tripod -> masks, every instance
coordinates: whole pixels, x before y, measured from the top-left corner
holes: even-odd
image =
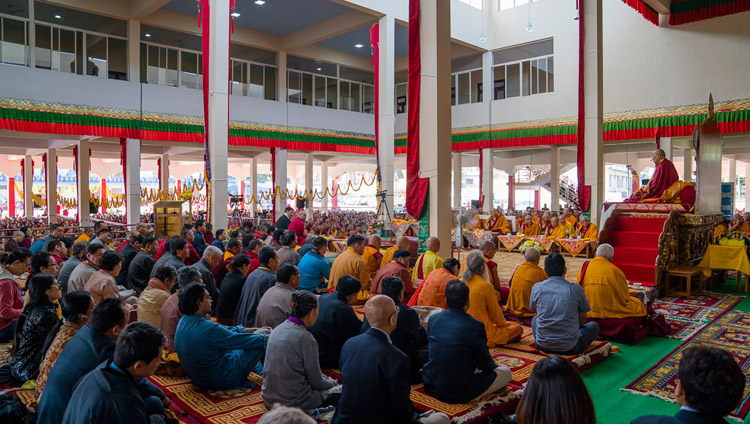
[[[391,222],[392,218],[386,201],[387,191],[383,190],[385,191],[375,193],[379,200],[379,202],[375,216],[380,217],[383,210],[385,211],[385,217],[387,217],[387,222]],[[385,235],[390,236],[390,229],[385,228],[386,223],[384,219],[384,227],[382,230],[382,234],[385,238]]]

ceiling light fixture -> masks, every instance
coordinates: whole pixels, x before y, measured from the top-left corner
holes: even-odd
[[[531,1],[529,1],[529,22],[526,28],[526,31],[529,32],[533,32],[534,29],[533,28],[531,21]]]
[[[363,44],[359,43],[358,43],[353,46],[356,48],[363,48]]]
[[[316,71],[320,71],[323,69],[320,67],[315,68],[318,70]]]
[[[151,37],[151,34],[149,33],[145,33],[144,36],[147,37]]]
[[[479,42],[482,43],[486,42],[486,38],[484,34],[482,33],[479,38]]]
[[[237,12],[232,12],[230,15],[231,17],[236,18],[241,16],[241,14]]]
[[[265,0],[255,0],[255,2],[254,3],[258,5],[262,5],[266,3]]]
[[[61,15],[57,14],[53,16],[57,19],[61,19]]]

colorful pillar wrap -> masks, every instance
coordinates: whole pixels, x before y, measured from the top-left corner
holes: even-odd
[[[419,143],[419,129],[421,62],[420,39],[420,0],[409,0],[408,56],[408,92],[407,153],[407,166],[406,208],[409,214],[416,219],[421,218],[426,201],[429,178],[420,178]]]
[[[8,203],[9,217],[16,217],[15,192],[15,178],[11,177],[8,184],[8,197],[9,201]]]
[[[332,179],[331,203],[331,204],[333,208],[338,208],[338,184],[336,179]]]
[[[101,213],[106,215],[107,209],[106,205],[107,207],[106,183],[106,179],[102,178],[101,181]]]
[[[584,84],[584,13],[579,13],[579,69],[578,92],[577,156],[578,203],[581,211],[588,211],[590,198],[591,187],[585,185],[585,140],[584,136],[585,124],[585,107]],[[579,10],[583,10],[583,4],[585,0],[579,0]]]
[[[177,193],[178,197],[181,197],[182,192],[181,185],[181,180],[179,179],[177,179]]]

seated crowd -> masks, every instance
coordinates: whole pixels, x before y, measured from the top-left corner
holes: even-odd
[[[566,260],[556,252],[548,255],[540,268],[541,252],[533,247],[524,252],[525,262],[514,270],[509,289],[500,284],[492,242],[468,254],[464,262],[439,258],[440,240],[431,237],[412,268],[411,239],[402,236],[385,253],[379,236],[350,235],[346,249],[329,265],[326,238],[306,234],[305,216],[289,214],[278,222],[287,229],[257,228],[248,221],[241,230],[212,232],[202,220],[182,230],[180,237],[154,236],[143,223],[120,246],[110,246],[111,233],[105,224],[67,249],[60,226],[52,225],[40,251],[31,253],[24,232],[13,239],[14,249],[0,255],[0,342],[13,342],[9,365],[0,368],[0,385],[34,388],[36,420],[40,423],[122,423],[171,421],[163,415],[171,400],[145,377],[177,367],[198,386],[211,391],[254,387],[249,374],[263,376],[261,395],[271,418],[336,407],[333,423],[449,423],[448,415],[435,412],[419,414],[410,398],[411,384],[423,383],[426,393],[446,403],[467,404],[503,389],[512,379],[510,368],[495,363],[488,349],[518,341],[524,335],[522,324],[531,326],[537,349],[551,355],[535,365],[517,412],[517,423],[596,423],[592,400],[575,367],[558,355],[582,354],[597,337],[637,342],[637,333],[647,329],[646,306],[629,294],[623,273],[611,262],[615,249],[604,243],[582,269],[575,284],[566,280]],[[679,381],[675,392],[682,409],[676,418],[642,417],[637,423],[688,422],[694,414],[719,423],[740,402],[745,377],[728,352],[700,346],[685,351],[679,366]],[[487,225],[502,232],[509,226],[500,210],[493,213]],[[414,307],[442,309],[423,323]],[[330,369],[340,370],[340,383],[323,372]],[[363,321],[351,305],[364,305]],[[533,221],[527,226],[541,228],[542,222]]]

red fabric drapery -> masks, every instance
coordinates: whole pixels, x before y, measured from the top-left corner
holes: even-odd
[[[102,178],[104,179],[101,179],[101,213],[106,215],[107,211],[107,207],[106,209],[107,204],[106,185],[106,179]]]
[[[578,94],[577,157],[578,202],[579,206],[582,211],[588,211],[590,198],[590,186],[585,186],[585,141],[584,137],[585,121],[584,71],[584,13],[579,13],[579,69]],[[579,0],[579,10],[583,11],[584,0]]]
[[[407,174],[406,205],[407,211],[412,217],[419,219],[422,215],[427,193],[428,179],[419,177],[420,168],[419,157],[419,127],[421,63],[420,40],[420,0],[409,0],[408,57],[408,97],[407,102],[408,106],[407,141]]]
[[[16,209],[15,200],[15,178],[11,177],[8,184],[8,195],[9,201],[8,205],[9,211],[9,216],[14,218],[16,214],[15,207]]]
[[[208,104],[209,94],[209,79],[210,33],[210,0],[201,0],[200,13],[200,24],[202,27],[202,59],[203,87],[202,91],[203,97],[204,121],[204,132],[203,136],[204,150],[204,158],[205,170],[207,181],[211,180],[211,174],[208,137],[209,125],[209,108]],[[210,221],[211,213],[210,190],[208,182],[206,185],[206,192],[207,202],[206,206],[207,212],[207,217]]]
[[[478,210],[482,210],[484,203],[485,195],[484,197],[483,185],[484,173],[483,164],[484,166],[483,159],[483,149],[479,148],[479,187],[478,206]]]
[[[641,0],[621,0],[626,4],[634,9],[640,14],[648,21],[657,26],[659,26],[659,13],[646,4]]]
[[[127,182],[128,184],[127,177],[127,143],[125,138],[121,138],[120,141],[121,148],[120,159],[120,163],[123,168],[124,194],[127,203]]]
[[[47,159],[47,155],[46,153],[42,155],[43,167],[44,174],[45,178],[44,177],[45,194],[46,200],[49,201],[48,180],[48,174]],[[49,217],[49,208],[47,212],[48,214]],[[48,209],[49,204],[49,202],[47,207]]]
[[[375,23],[370,29],[370,44],[372,51],[371,58],[371,62],[374,69],[374,112],[375,134],[375,144],[376,166],[378,185],[378,191],[382,191],[382,179],[380,171],[379,152],[379,98],[378,94],[379,88],[379,24]]]
[[[161,189],[162,183],[162,177],[161,166],[162,166],[161,162],[161,158],[157,158],[157,175],[159,184],[159,188]]]
[[[274,191],[279,185],[276,180],[276,151],[275,147],[270,149],[271,155],[271,161],[272,181],[272,185]],[[275,198],[272,198],[272,216],[275,223],[276,217],[276,203]]]
[[[74,167],[74,171],[76,175],[76,182],[77,180],[76,189],[76,194],[78,195],[80,187],[80,183],[78,173],[78,147],[77,145],[73,147]],[[78,205],[78,211],[76,214],[76,221],[80,226],[80,205]],[[82,196],[76,196],[80,199]]]
[[[677,25],[739,13],[750,10],[750,0],[672,0],[670,7],[670,12],[669,21],[670,25]]]

